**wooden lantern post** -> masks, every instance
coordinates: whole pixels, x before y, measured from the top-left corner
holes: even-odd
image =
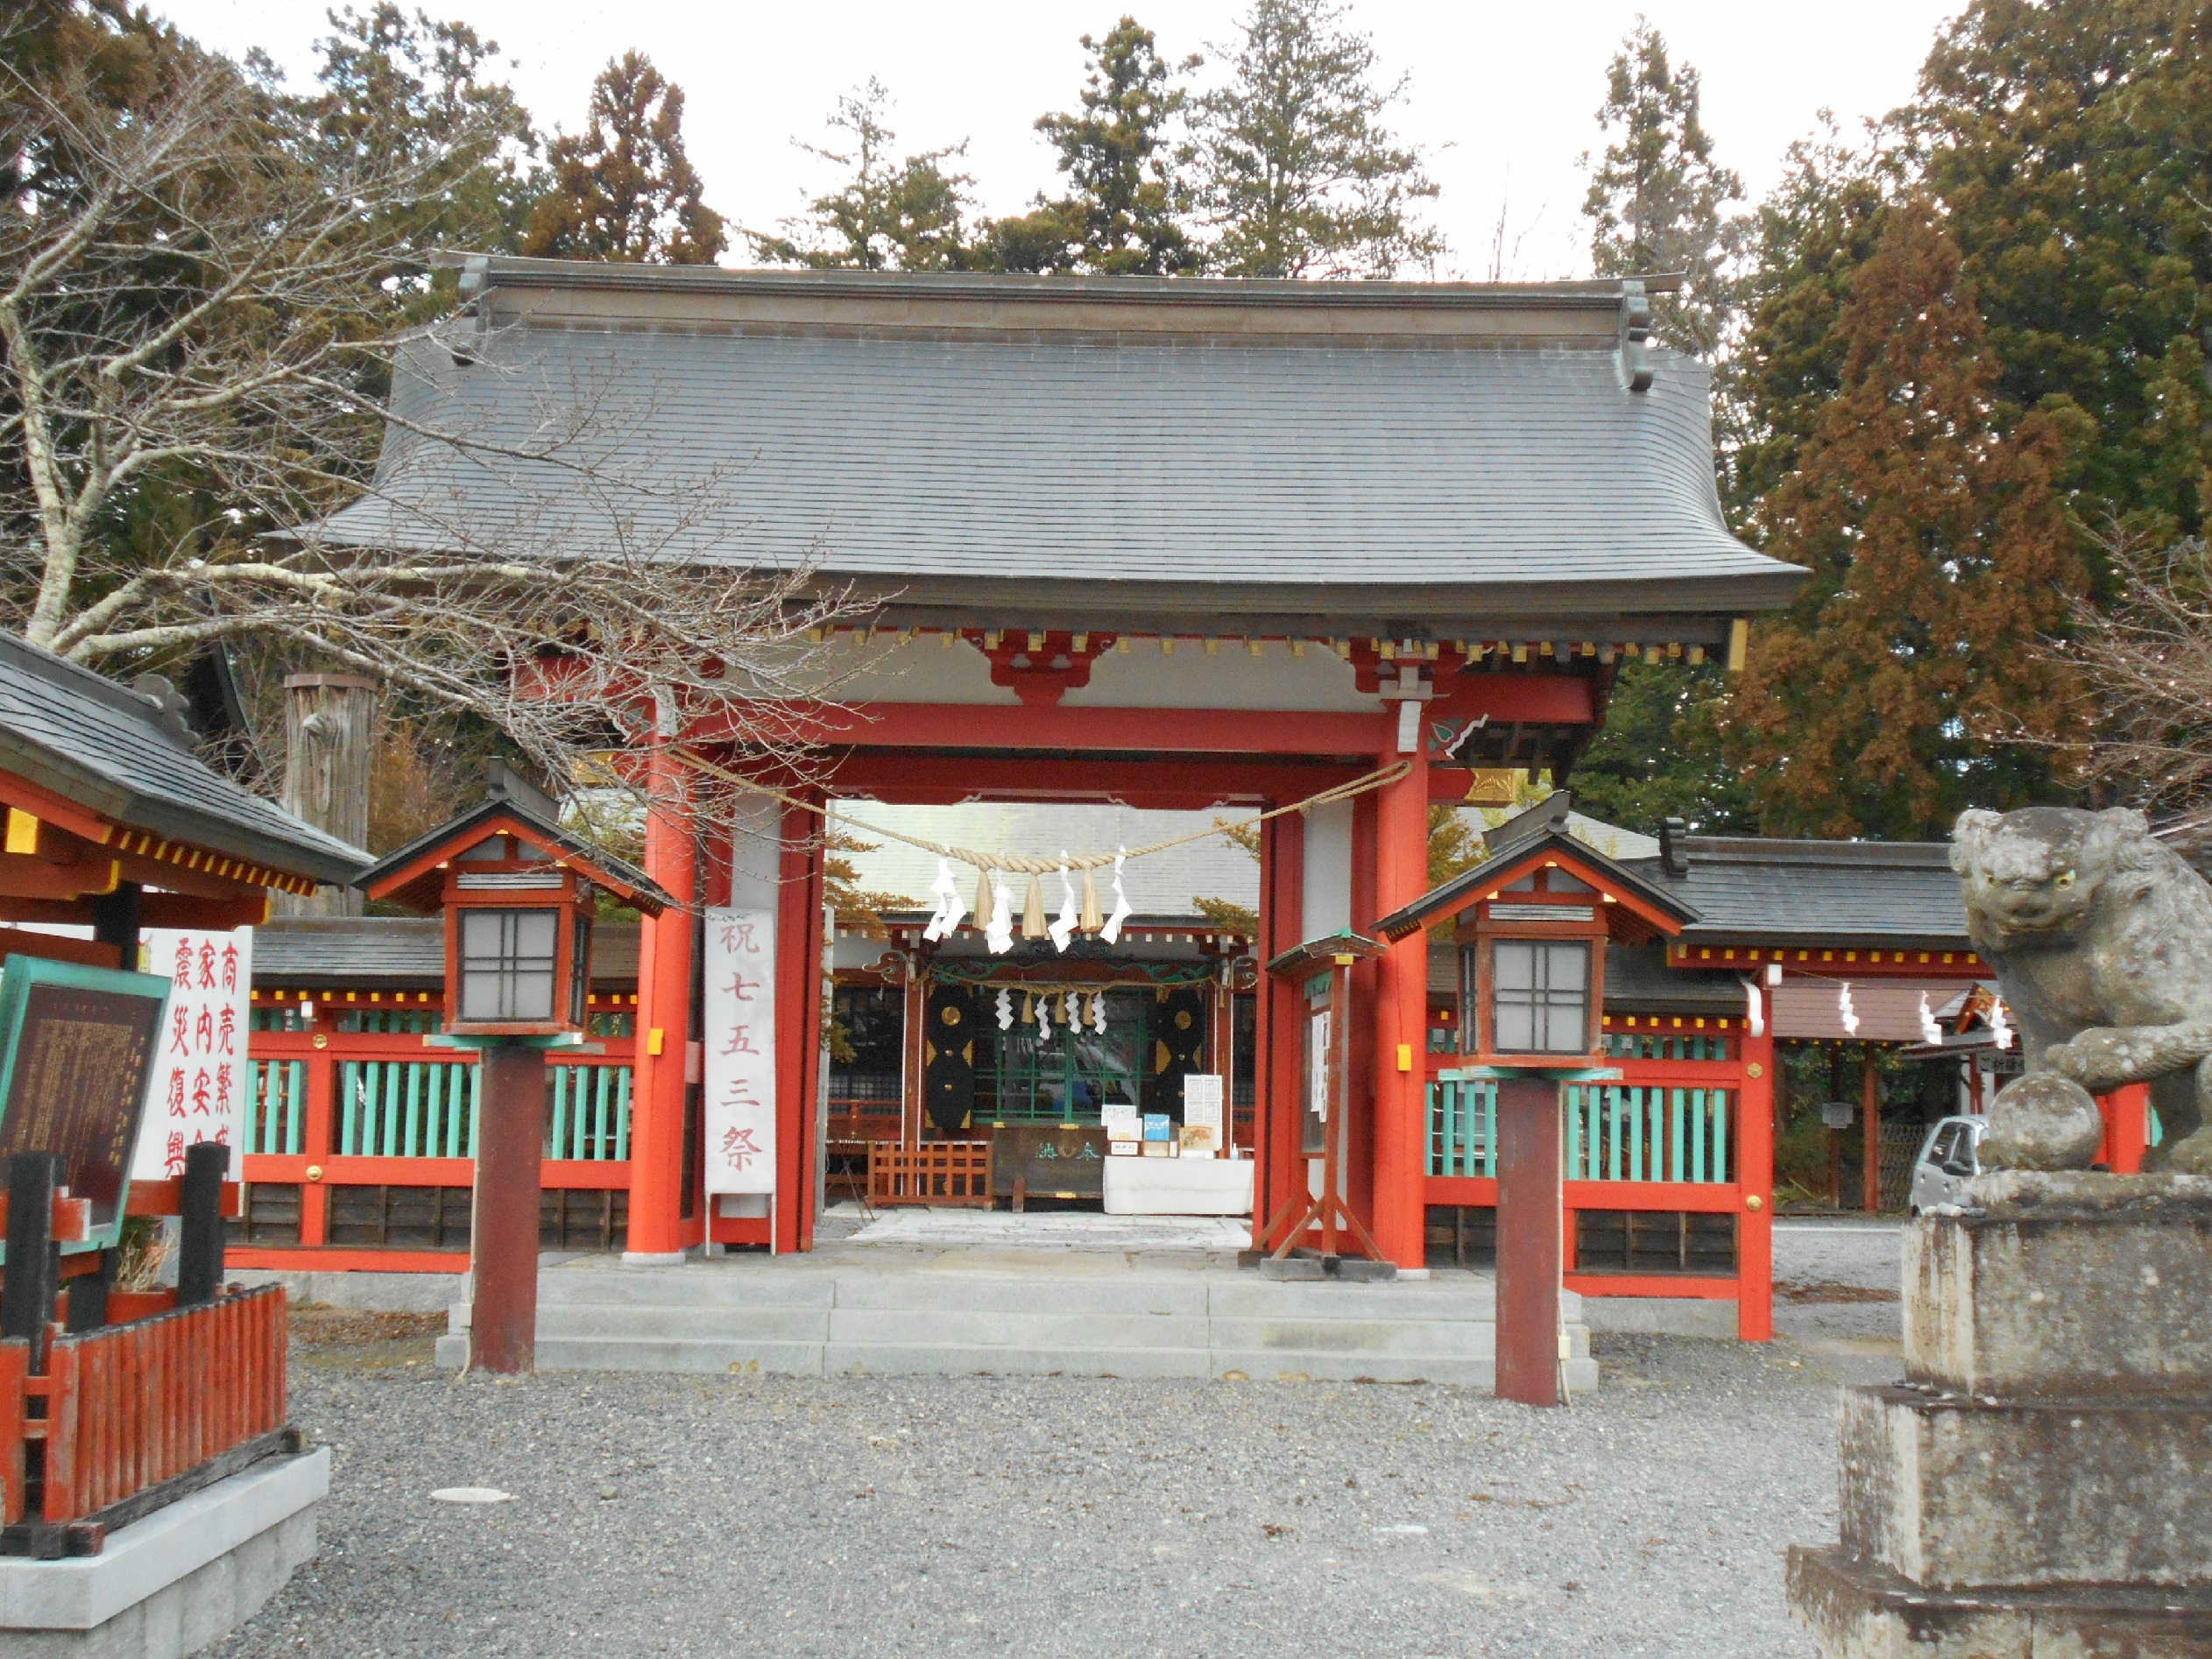
[[[477,1050],[480,1069],[471,1233],[471,1310],[468,1368],[499,1375],[534,1369],[548,1050],[596,1052],[586,1041],[591,919],[602,889],[651,915],[661,913],[668,897],[640,872],[560,830],[550,801],[526,799],[503,771],[504,793],[383,860],[360,879],[369,897],[443,912],[447,956],[444,1029],[424,1039],[428,1044]]]
[[[1674,935],[1695,915],[1671,894],[1572,837],[1566,829],[1569,797],[1559,794],[1487,834],[1481,863],[1376,923],[1376,932],[1390,941],[1448,927],[1460,960],[1462,1063],[1431,1074],[1438,1083],[1483,1083],[1494,1086],[1496,1196],[1495,1394],[1544,1408],[1563,1403],[1562,1288],[1565,1204],[1561,1142],[1563,1089],[1618,1081],[1624,1073],[1609,1064],[1602,1023],[1605,952],[1609,942],[1640,943]]]

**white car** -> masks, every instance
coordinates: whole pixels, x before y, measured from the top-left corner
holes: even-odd
[[[1987,1119],[1960,1116],[1942,1119],[1930,1129],[1913,1166],[1908,1212],[1915,1217],[1936,1206],[1963,1203],[1966,1182],[1979,1172],[1978,1145],[1988,1129]]]

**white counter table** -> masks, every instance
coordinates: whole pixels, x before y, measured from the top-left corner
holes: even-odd
[[[1116,1155],[1106,1158],[1103,1171],[1105,1213],[1113,1215],[1247,1215],[1253,1208],[1254,1161],[1249,1159],[1153,1158]]]

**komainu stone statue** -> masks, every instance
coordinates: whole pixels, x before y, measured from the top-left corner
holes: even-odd
[[[2004,814],[1969,809],[1954,826],[1951,862],[1961,878],[1970,939],[1996,971],[2005,1004],[2021,1035],[2026,1073],[1997,1096],[1983,1154],[1993,1167],[2086,1168],[2099,1140],[2093,1094],[2147,1081],[2165,1135],[2146,1167],[2212,1175],[2212,886],[2176,853],[2153,839],[2140,812],[2032,808]]]

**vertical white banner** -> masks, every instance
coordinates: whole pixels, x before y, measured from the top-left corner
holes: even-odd
[[[775,914],[772,910],[710,907],[705,915],[703,1072],[706,1189],[710,1194],[772,1194],[775,1188]]]
[[[247,1057],[251,977],[251,928],[216,931],[152,928],[143,932],[145,971],[171,979],[167,1020],[159,1041],[153,1087],[133,1155],[131,1172],[132,1180],[162,1180],[182,1175],[186,1147],[206,1140],[242,1147],[252,1074]],[[240,1179],[239,1158],[234,1154],[230,1179]]]

